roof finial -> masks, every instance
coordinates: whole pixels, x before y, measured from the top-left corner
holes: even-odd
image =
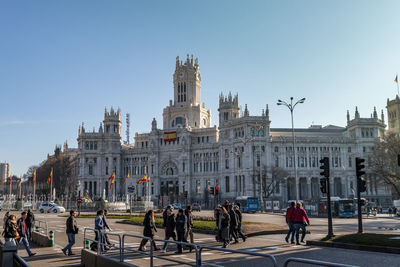
[[[347,123],[351,122],[350,121],[350,117],[349,110],[347,110]]]
[[[356,105],[355,113],[355,117],[356,119],[360,118],[360,115],[358,111],[358,107]]]
[[[378,119],[377,110],[376,112],[376,107],[374,106],[373,118],[376,119]]]
[[[383,110],[381,110],[381,119],[382,123],[385,123],[384,114]]]

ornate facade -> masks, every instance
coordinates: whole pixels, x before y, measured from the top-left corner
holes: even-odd
[[[116,175],[114,194],[122,196],[129,192],[141,198],[148,193],[153,201],[162,205],[168,202],[179,202],[184,203],[186,194],[189,203],[198,202],[204,205],[213,206],[215,197],[209,194],[209,188],[219,186],[219,201],[226,199],[232,200],[240,196],[262,196],[267,200],[276,200],[283,206],[289,199],[295,199],[292,140],[290,128],[271,128],[268,104],[258,115],[250,115],[247,106],[240,112],[238,95],[220,95],[218,112],[219,126],[211,126],[211,113],[201,101],[201,76],[198,60],[188,56],[185,63],[176,58],[176,67],[173,76],[174,98],[164,110],[161,129],[154,118],[151,124],[151,130],[147,133],[135,134],[134,144],[123,144],[121,134],[121,110],[105,110],[104,119],[97,131],[87,132],[83,124],[79,127],[78,146],[80,191],[87,191],[93,197],[102,195],[105,190],[106,198],[111,198],[112,193],[109,189],[108,178],[114,171]],[[308,128],[296,129],[298,175],[300,199],[313,203],[323,196],[319,187],[319,159],[328,155],[331,161],[331,190],[333,196],[346,197],[354,197],[356,188],[355,173],[355,157],[365,157],[367,167],[375,140],[385,134],[385,125],[383,111],[379,119],[375,108],[369,118],[361,118],[357,108],[353,119],[347,112],[347,125],[343,127],[329,125],[325,127],[314,125]],[[391,204],[391,188],[370,176],[368,182],[368,191],[363,196],[383,206]],[[135,184],[145,173],[152,178],[149,183]],[[286,176],[279,179],[272,174],[277,169],[283,170]],[[124,185],[125,176],[129,173],[131,177]],[[389,119],[395,116],[390,106]],[[398,110],[400,106],[399,101],[394,104]]]

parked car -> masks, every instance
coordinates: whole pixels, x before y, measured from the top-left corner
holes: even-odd
[[[63,213],[65,212],[65,208],[56,204],[52,203],[41,203],[39,207],[40,214],[41,213],[51,213],[49,212],[58,213]]]
[[[201,209],[201,205],[197,203],[194,203],[192,206],[192,210],[195,211],[199,211],[200,213]]]

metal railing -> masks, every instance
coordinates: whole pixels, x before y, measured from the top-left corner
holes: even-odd
[[[154,251],[152,242],[153,242],[152,238],[138,235],[128,234],[123,234],[122,239],[122,243],[121,256],[124,260],[125,250],[143,254],[151,256],[150,257],[150,267],[153,267],[153,253]],[[147,241],[150,242],[150,252],[142,251],[138,249],[134,249],[130,247],[126,247],[125,245],[125,241],[126,237],[131,237],[143,239],[149,240]]]
[[[329,262],[316,260],[300,258],[288,258],[284,263],[283,267],[287,267],[290,262],[304,263],[314,265],[332,267],[358,267],[360,266],[351,265],[336,263]]]
[[[244,254],[255,256],[264,257],[270,259],[272,262],[274,267],[278,267],[277,262],[274,256],[270,254],[265,253],[249,252],[251,251],[241,250],[236,250],[224,248],[215,247],[207,246],[201,246],[199,251],[198,266],[202,266],[201,254],[203,250],[203,249],[214,250],[218,251],[235,253]]]
[[[35,220],[34,229],[34,231],[36,231],[36,227],[38,227],[39,232],[41,232],[47,236],[49,235],[48,229],[48,225],[47,221],[37,220]]]
[[[99,240],[91,239],[86,237],[86,234],[87,230],[93,231],[96,235],[97,232],[97,236],[100,240],[101,238],[101,237],[98,230],[97,229],[85,227],[84,229],[84,233],[83,246],[85,248],[86,239],[87,240],[97,243],[97,254],[99,255],[101,251],[101,244],[98,243],[100,243]]]
[[[193,247],[195,250],[196,255],[196,259],[195,263],[173,259],[164,256],[158,255],[154,255],[152,256],[158,258],[163,259],[169,261],[171,261],[182,264],[194,266],[201,266],[201,262],[200,258],[201,258],[200,254],[200,250],[197,244],[191,243],[186,242],[169,240],[157,239],[151,239],[154,241],[158,241],[163,242],[168,244],[169,243],[179,244],[181,245]]]
[[[14,253],[13,258],[13,265],[19,267],[32,267],[29,264],[16,253]]]
[[[120,258],[120,262],[123,262],[123,255],[121,249],[122,249],[122,245],[121,238],[120,234],[115,233],[111,232],[101,232],[102,238],[101,236],[101,240],[98,245],[99,246],[107,246],[118,249],[119,251]],[[106,238],[108,235],[113,236],[117,236],[118,238],[118,246],[114,245],[115,244],[110,244],[106,243]]]

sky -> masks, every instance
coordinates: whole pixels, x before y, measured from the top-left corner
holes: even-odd
[[[345,126],[347,109],[353,118],[356,105],[362,117],[370,117],[375,105],[379,113],[385,107],[387,98],[394,98],[397,92],[394,78],[400,67],[399,1],[319,1],[232,1],[173,1],[100,1],[9,0],[0,2],[0,162],[10,162],[13,175],[23,175],[31,165],[36,165],[46,159],[48,153],[52,154],[56,145],[67,141],[70,147],[77,147],[78,126],[84,121],[87,131],[98,127],[104,116],[104,107],[121,108],[123,114],[131,113],[131,143],[135,132],[149,132],[153,116],[162,127],[162,110],[173,97],[172,75],[174,71],[176,55],[184,58],[188,53],[198,57],[202,79],[202,100],[213,115],[212,125],[218,124],[218,97],[220,93],[238,93],[240,106],[247,104],[251,115],[260,115],[265,105],[269,103],[271,128],[290,127],[290,114],[287,108],[275,105],[278,99],[287,100],[292,96],[296,99],[307,98],[304,104],[295,107],[295,127],[308,127],[312,124]]]

